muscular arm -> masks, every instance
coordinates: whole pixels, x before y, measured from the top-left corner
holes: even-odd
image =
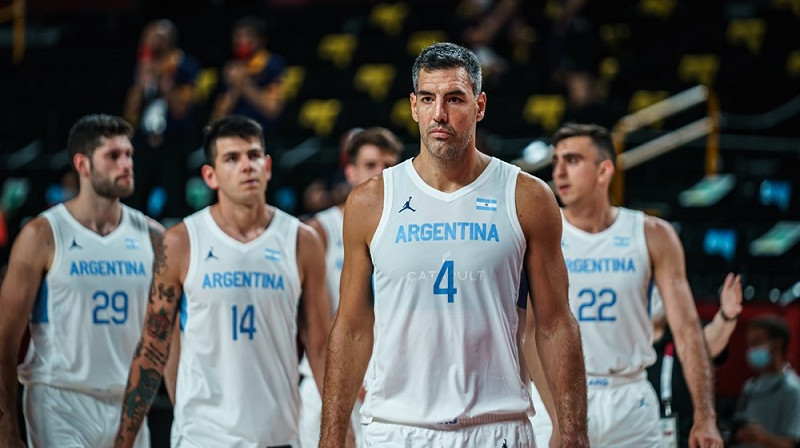
[[[134,354],[124,398],[121,418],[115,442],[115,447],[132,447],[144,417],[148,412],[159,386],[169,351],[170,338],[179,304],[189,251],[189,241],[186,227],[181,223],[166,232],[162,238],[153,238],[154,254],[153,277],[142,336]]]
[[[552,395],[558,399],[555,404],[562,445],[573,447],[588,446],[586,405],[587,398],[585,370],[578,326],[569,308],[567,272],[560,246],[562,224],[557,204],[550,189],[541,181],[526,174],[519,174],[516,192],[517,212],[527,243],[524,267],[531,284],[532,297],[536,297],[529,309],[533,310],[535,321],[535,334],[533,338],[526,337],[526,344],[534,340]]]
[[[662,295],[668,324],[672,330],[678,354],[682,362],[684,374],[691,394],[694,407],[694,424],[690,436],[690,447],[700,443],[704,446],[723,446],[716,424],[716,415],[713,396],[714,384],[708,349],[700,326],[700,322],[686,275],[684,254],[682,245],[677,234],[669,224],[659,218],[647,217],[645,223],[645,233],[655,281]]]
[[[525,341],[524,350],[526,362],[530,376],[545,406],[545,410],[534,410],[538,413],[544,411],[549,415],[553,426],[549,446],[552,447],[561,447],[560,436],[555,402],[542,366],[535,342],[536,318],[532,310],[526,313]],[[534,300],[530,297],[528,300]]]
[[[50,226],[46,218],[36,218],[24,227],[12,247],[7,274],[0,290],[0,362],[0,446],[24,446],[20,438],[17,410],[17,366],[19,346],[34,305],[37,292],[43,277],[50,266],[54,252],[54,240]]]
[[[322,244],[314,229],[302,224],[298,231],[297,251],[302,287],[302,306],[303,320],[302,336],[308,360],[319,391],[323,391],[323,377],[325,369],[325,353],[330,325],[331,306],[325,279],[325,259]]]
[[[730,273],[726,277],[720,296],[720,309],[714,316],[712,321],[703,328],[704,335],[711,358],[715,358],[720,355],[727,345],[736,327],[737,319],[742,309],[742,297],[741,276]],[[723,318],[723,314],[729,318],[735,320],[727,320]]]
[[[355,188],[349,196],[345,207],[343,235],[344,243],[344,261],[341,278],[339,309],[329,338],[323,403],[320,447],[338,447],[344,444],[351,412],[364,376],[372,350],[373,338],[374,312],[371,301],[372,294],[370,276],[374,270],[368,248],[382,212],[383,185],[382,177],[378,176]]]

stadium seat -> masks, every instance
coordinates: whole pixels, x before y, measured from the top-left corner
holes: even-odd
[[[395,4],[383,3],[379,3],[372,8],[369,18],[369,23],[383,30],[386,35],[392,37],[397,37],[402,30],[406,18],[409,12],[409,8],[406,3],[400,2]]]
[[[523,109],[523,118],[527,123],[540,125],[547,134],[552,133],[562,122],[566,107],[566,103],[564,97],[560,95],[531,95],[527,100]]]
[[[713,86],[716,79],[720,64],[718,56],[713,54],[686,54],[680,60],[678,71],[678,76],[680,80],[688,84],[702,84],[706,86]]]
[[[767,28],[764,19],[758,18],[747,18],[745,19],[735,19],[731,20],[727,27],[726,36],[727,41],[732,45],[743,45],[747,47],[752,54],[760,54],[764,37]]]
[[[638,7],[639,12],[643,15],[659,18],[663,20],[669,19],[672,15],[676,7],[676,0],[640,0]]]
[[[319,57],[324,60],[332,62],[337,68],[342,69],[349,66],[354,52],[357,45],[357,38],[354,34],[341,33],[339,34],[329,34],[322,37],[319,43],[317,52]]]
[[[447,41],[448,37],[444,31],[438,30],[422,30],[412,33],[409,37],[406,49],[410,56],[415,57],[425,48],[435,43]]]
[[[328,137],[333,129],[341,111],[342,107],[341,101],[337,99],[309,99],[304,102],[298,115],[298,125],[304,128],[312,129],[317,136],[322,137]]]
[[[365,64],[358,68],[353,79],[353,86],[358,90],[368,93],[371,99],[376,102],[380,102],[384,100],[389,92],[396,75],[396,70],[394,66],[390,64]]]
[[[302,86],[306,76],[306,71],[305,67],[299,66],[288,66],[284,74],[284,81],[283,86],[285,98],[288,102],[294,100],[297,96]]]

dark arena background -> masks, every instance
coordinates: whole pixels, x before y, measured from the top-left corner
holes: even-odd
[[[793,331],[788,360],[796,367],[800,361],[800,38],[800,0],[669,0],[529,1],[411,0],[381,3],[363,0],[172,1],[132,0],[0,0],[0,262],[4,272],[12,241],[28,218],[71,196],[76,184],[64,146],[69,128],[80,116],[92,113],[125,114],[126,96],[136,77],[137,59],[145,57],[139,39],[147,22],[169,18],[178,30],[176,45],[198,64],[191,78],[191,107],[179,133],[163,131],[164,115],[139,116],[135,140],[137,195],[125,201],[168,226],[211,202],[212,195],[200,179],[202,126],[209,121],[222,87],[226,62],[233,58],[230,29],[239,18],[252,15],[266,22],[266,50],[285,59],[280,117],[265,137],[274,165],[267,201],[296,216],[307,216],[336,201],[336,184],[341,182],[340,136],[353,127],[386,126],[405,143],[404,159],[419,151],[419,133],[410,113],[411,65],[421,49],[436,41],[453,41],[473,48],[484,65],[484,90],[488,96],[486,117],[478,126],[478,148],[550,181],[550,134],[565,121],[593,122],[612,128],[620,156],[613,201],[661,217],[673,223],[685,247],[688,276],[701,317],[708,321],[719,307],[718,291],[727,272],[743,274],[744,311],[728,348],[727,360],[717,368],[716,393],[720,422],[731,416],[745,380],[753,375],[745,362],[744,327],[751,317],[769,312],[784,315]],[[149,417],[154,447],[167,446],[172,407],[161,393]],[[503,6],[515,9],[499,26],[486,18]]]

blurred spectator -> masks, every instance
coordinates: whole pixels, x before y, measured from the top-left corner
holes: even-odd
[[[461,23],[460,38],[463,44],[474,52],[481,63],[485,83],[490,84],[494,81],[507,69],[508,61],[498,53],[498,47],[513,47],[517,45],[530,45],[534,39],[533,29],[527,24],[520,12],[520,0],[462,0],[457,7],[456,14]]]
[[[755,318],[749,322],[746,335],[747,363],[757,374],[745,384],[734,419],[733,446],[738,448],[749,447],[761,447],[765,448],[780,447],[793,448],[800,439],[800,379],[787,362],[786,357],[790,336],[790,329],[785,319],[777,315],[766,315]]]
[[[134,156],[136,165],[147,168],[137,170],[136,193],[132,200],[136,208],[144,209],[153,192],[165,192],[165,202],[160,210],[148,210],[154,218],[161,218],[161,211],[170,216],[182,215],[186,211],[183,202],[182,191],[186,173],[185,157],[196,144],[196,126],[194,97],[196,80],[200,70],[199,62],[177,47],[177,28],[171,20],[162,19],[147,23],[141,34],[133,85],[129,89],[124,107],[124,117],[137,127]]]
[[[232,33],[233,60],[227,62],[223,70],[223,92],[218,96],[211,118],[215,120],[230,114],[244,115],[258,121],[264,130],[265,136],[269,136],[275,129],[285,106],[285,100],[283,88],[283,77],[286,66],[284,59],[280,56],[272,53],[266,49],[266,23],[259,18],[247,16],[237,21],[234,25]]]

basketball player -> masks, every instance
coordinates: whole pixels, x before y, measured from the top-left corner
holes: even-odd
[[[412,75],[414,91],[410,96],[412,115],[420,125],[421,147],[419,155],[356,187],[347,200],[344,216],[344,258],[339,309],[330,338],[323,403],[321,447],[342,446],[354,401],[372,353],[372,366],[366,382],[367,395],[361,411],[366,446],[396,447],[419,446],[534,447],[532,428],[527,416],[531,409],[526,373],[521,363],[517,299],[522,269],[531,280],[537,324],[537,338],[548,382],[559,398],[558,409],[564,446],[586,447],[585,380],[577,325],[568,308],[566,274],[560,250],[560,221],[556,201],[546,184],[505,163],[481,153],[475,147],[475,127],[485,114],[486,96],[481,90],[481,68],[474,54],[456,44],[439,43],[424,49],[416,60]]]
[[[146,307],[145,297],[150,287],[154,249],[162,238],[163,227],[142,214],[120,203],[120,199],[131,195],[134,189],[132,127],[120,117],[105,115],[89,115],[78,120],[70,130],[67,148],[79,177],[79,193],[75,198],[49,209],[23,227],[12,249],[8,271],[0,293],[0,376],[0,447],[22,447],[16,412],[16,373],[25,387],[23,406],[28,434],[28,445],[34,447],[69,446],[110,447],[113,443],[128,369],[143,324]],[[32,337],[24,362],[16,369],[17,352],[27,323]],[[142,430],[131,433],[138,447],[150,446],[146,424]]]
[[[346,147],[348,162],[344,169],[345,177],[351,188],[379,174],[386,168],[396,165],[404,147],[399,139],[388,129],[380,127],[373,127],[359,132],[351,137]],[[307,222],[318,232],[325,247],[326,259],[326,277],[334,315],[338,307],[339,285],[343,259],[342,228],[344,203],[318,213]],[[318,447],[319,439],[320,417],[322,401],[318,390],[314,382],[308,380],[311,375],[305,356],[300,366],[300,371],[304,378],[300,385],[301,406],[300,421],[301,447]],[[358,415],[354,412],[353,419],[357,447],[360,439],[360,428]],[[358,402],[355,409],[359,408]]]
[[[209,187],[217,191],[217,203],[186,218],[165,233],[163,256],[157,260],[145,327],[130,370],[116,446],[129,446],[155,395],[169,351],[170,331],[179,306],[182,332],[171,441],[173,447],[231,447],[298,446],[298,367],[296,334],[300,329],[311,367],[321,390],[325,346],[330,319],[330,304],[325,288],[323,247],[314,230],[265,202],[266,188],[271,175],[271,159],[265,154],[261,126],[251,119],[232,115],[208,126],[203,147],[209,164],[202,166],[202,176]]]
[[[587,371],[589,410],[589,435],[592,446],[637,447],[658,447],[661,436],[659,417],[659,402],[646,378],[645,368],[656,360],[652,345],[652,326],[648,313],[648,290],[653,280],[662,293],[667,319],[674,333],[677,350],[683,361],[685,375],[692,395],[696,417],[690,438],[690,447],[722,447],[722,441],[717,428],[713,394],[713,371],[686,276],[683,248],[675,230],[666,221],[627,209],[610,205],[608,187],[614,173],[615,153],[609,134],[604,128],[593,125],[567,124],[553,134],[553,178],[563,206],[562,216],[564,231],[561,244],[569,274],[569,290],[570,306],[580,325]]]

